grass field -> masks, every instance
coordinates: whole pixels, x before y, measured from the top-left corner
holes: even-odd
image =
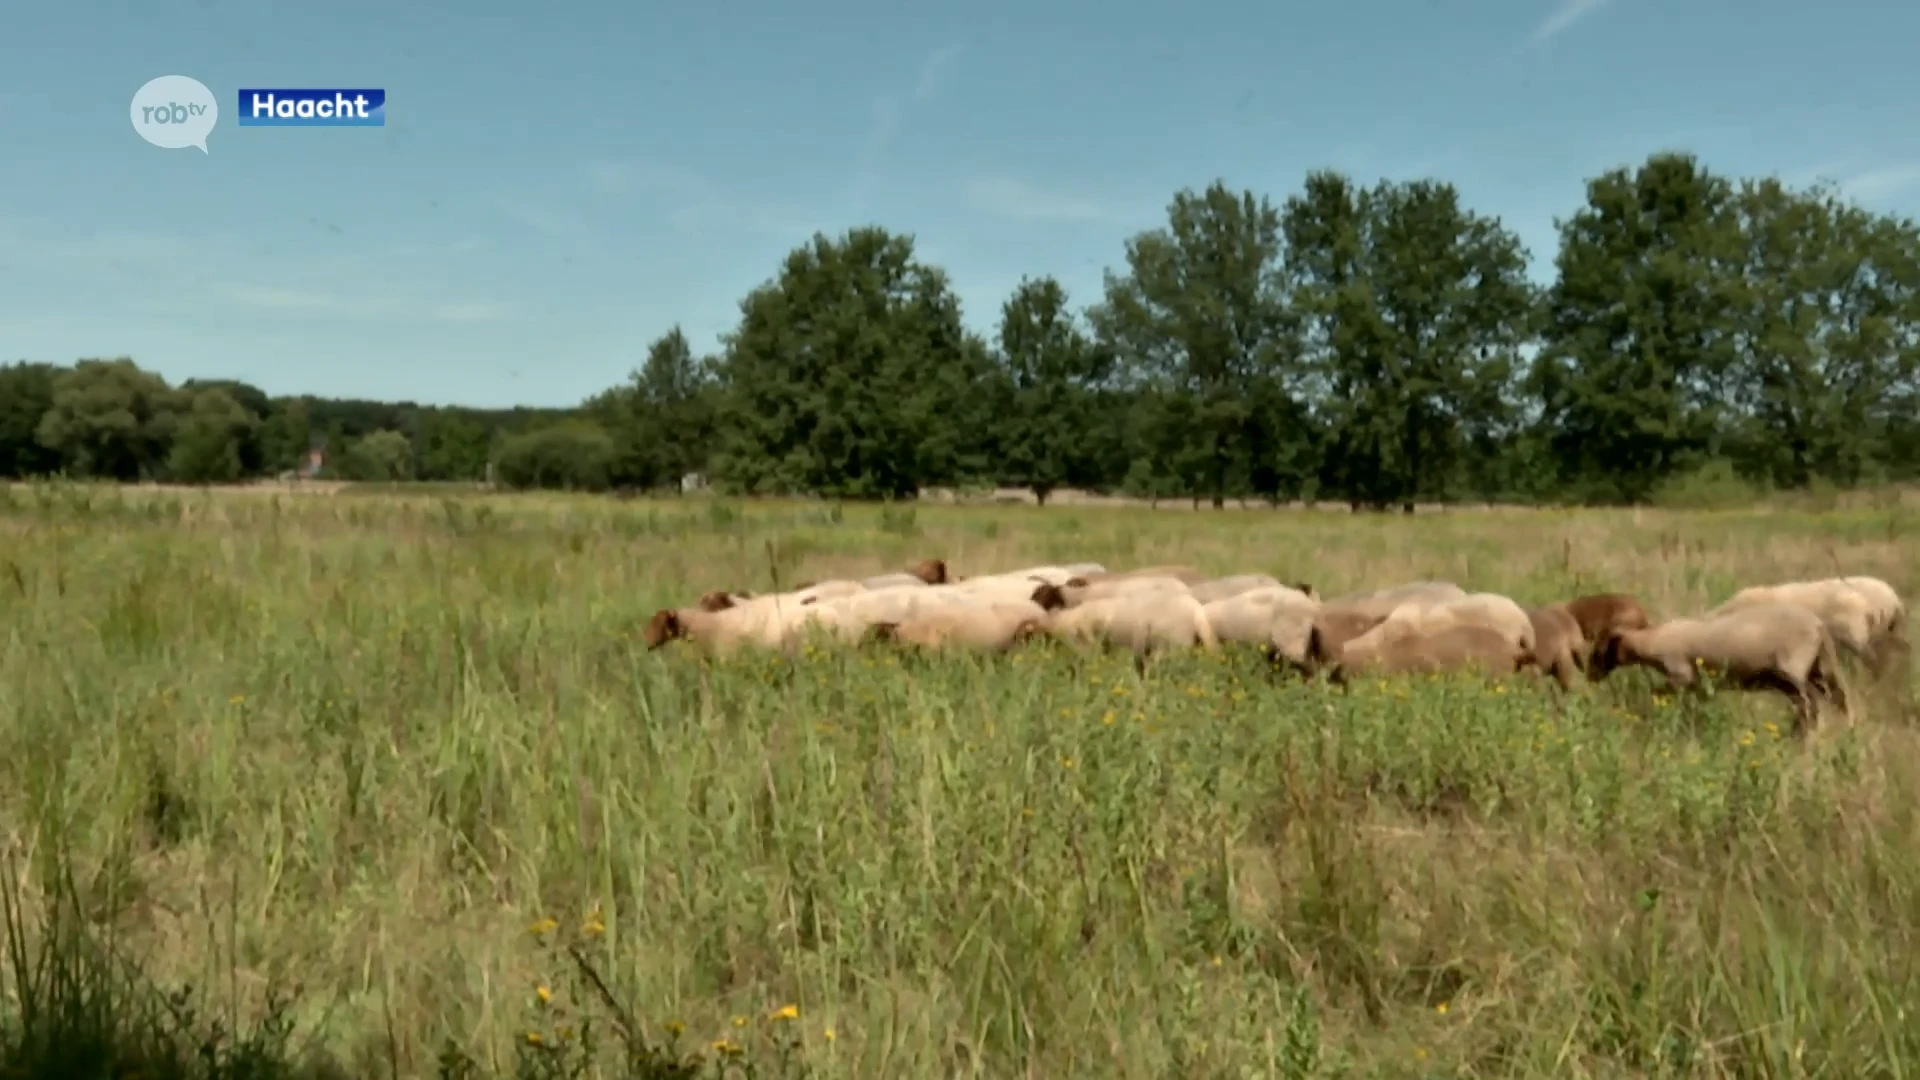
[[[1492,511],[1377,518],[1315,513],[1164,514],[1107,508],[836,508],[828,504],[338,495],[326,500],[19,486],[0,490],[0,828],[31,924],[66,873],[85,915],[163,987],[187,984],[243,1025],[284,989],[298,1032],[356,1076],[427,1075],[463,1059],[487,1076],[580,1060],[586,1024],[601,1075],[616,1075],[615,1033],[771,1075],[894,1077],[1557,1076],[1902,1077],[1920,1074],[1920,754],[1907,685],[1873,688],[1852,727],[1836,719],[1796,746],[1781,702],[1724,695],[1702,705],[1670,702],[1628,673],[1557,708],[1543,687],[1428,680],[1331,690],[1269,679],[1253,655],[1173,658],[1143,679],[1125,658],[915,661],[879,651],[703,665],[688,651],[645,652],[634,636],[651,611],[708,589],[893,569],[935,555],[970,574],[1046,561],[1175,562],[1311,582],[1327,593],[1435,576],[1535,603],[1608,588],[1636,592],[1657,616],[1698,610],[1744,584],[1844,572],[1881,575],[1910,596],[1920,579],[1920,507],[1899,498],[1713,513]]]

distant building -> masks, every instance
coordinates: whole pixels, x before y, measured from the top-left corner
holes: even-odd
[[[680,480],[679,488],[684,493],[708,489],[708,482],[703,473],[691,472],[684,475]]]

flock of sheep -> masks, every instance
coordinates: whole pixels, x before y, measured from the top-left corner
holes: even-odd
[[[1653,623],[1633,596],[1615,593],[1591,595],[1540,607],[1524,607],[1502,594],[1469,593],[1451,582],[1423,581],[1323,600],[1310,584],[1287,585],[1261,573],[1212,578],[1188,566],[1158,566],[1117,573],[1093,563],[1028,568],[967,578],[952,577],[937,558],[904,573],[814,583],[778,594],[712,591],[689,607],[660,610],[641,635],[651,649],[683,637],[719,654],[747,648],[788,649],[817,634],[845,644],[879,640],[912,646],[1007,650],[1036,637],[1130,649],[1143,664],[1152,653],[1236,642],[1258,645],[1272,664],[1344,683],[1359,675],[1475,669],[1497,679],[1531,668],[1571,691],[1576,673],[1598,681],[1624,665],[1660,671],[1678,689],[1696,686],[1703,671],[1730,686],[1779,691],[1793,700],[1801,729],[1814,722],[1822,699],[1852,713],[1839,662],[1841,650],[1859,656],[1875,674],[1906,651],[1904,602],[1890,584],[1873,577],[1845,577],[1747,588],[1705,614]]]

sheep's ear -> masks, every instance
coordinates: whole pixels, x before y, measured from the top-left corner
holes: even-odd
[[[1085,588],[1089,587],[1089,582],[1085,577],[1075,576],[1069,578],[1063,585],[1063,587],[1070,588]]]
[[[1044,610],[1051,611],[1065,607],[1065,597],[1060,587],[1047,583],[1043,583],[1037,587],[1031,595],[1032,602]]]
[[[808,581],[794,586],[793,591],[800,591],[811,588],[817,583],[813,581]]]
[[[1317,598],[1317,593],[1314,586],[1310,583],[1302,582],[1296,584],[1294,588],[1309,598]]]
[[[723,590],[715,590],[702,595],[697,604],[698,609],[711,613],[725,610],[734,606],[733,598]]]

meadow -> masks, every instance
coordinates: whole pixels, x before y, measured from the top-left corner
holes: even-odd
[[[44,933],[63,908],[158,988],[184,987],[235,1030],[280,1014],[298,1055],[330,1059],[350,1076],[628,1075],[1163,1077],[1908,1077],[1920,1070],[1920,747],[1906,672],[1874,687],[1855,669],[1858,714],[1794,743],[1779,700],[1729,694],[1676,702],[1632,672],[1558,702],[1543,684],[1418,678],[1331,689],[1271,675],[1246,652],[1170,657],[1141,676],[1127,659],[1037,649],[997,659],[907,657],[880,647],[708,663],[674,646],[649,654],[635,636],[648,614],[705,591],[883,572],[934,556],[969,574],[1062,560],[1266,572],[1332,593],[1435,576],[1537,603],[1605,589],[1636,593],[1657,617],[1702,609],[1746,584],[1847,572],[1883,576],[1911,599],[1920,580],[1920,502],[1898,493],[1710,511],[1476,510],[1388,517],[1300,511],[1174,514],[1110,507],[838,506],[821,502],[637,501],[540,496],[201,494],[78,486],[0,488],[0,852],[16,936]],[[21,948],[0,958],[0,1029],[32,1009]]]

